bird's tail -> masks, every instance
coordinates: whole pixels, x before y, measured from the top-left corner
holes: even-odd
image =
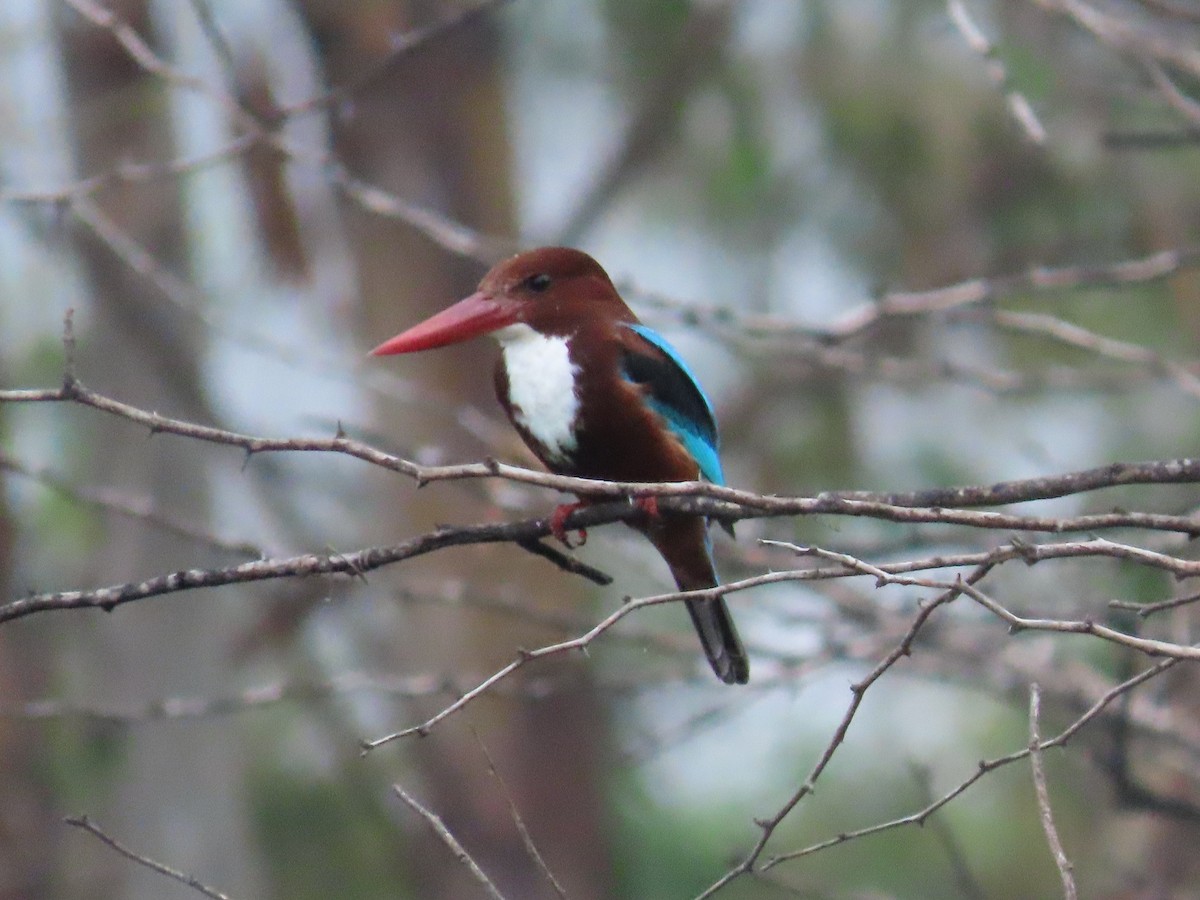
[[[687,600],[686,605],[700,638],[706,657],[717,676],[727,684],[746,684],[749,678],[749,661],[729,611],[723,599],[711,600]]]
[[[715,587],[719,582],[708,545],[707,524],[702,518],[691,518],[666,524],[648,535],[668,564],[680,591],[700,590]],[[686,600],[686,605],[709,663],[718,677],[727,684],[743,684],[749,681],[749,660],[725,601],[721,599]]]

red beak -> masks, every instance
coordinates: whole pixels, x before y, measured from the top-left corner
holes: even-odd
[[[498,298],[483,292],[477,292],[374,348],[370,355],[388,355],[412,352],[441,347],[493,332],[518,321],[522,303],[506,298]]]

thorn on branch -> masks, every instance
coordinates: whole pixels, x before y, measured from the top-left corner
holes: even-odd
[[[64,315],[63,337],[64,357],[64,382],[63,386],[64,392],[67,396],[73,396],[77,385],[76,362],[76,340],[73,325],[74,307],[67,309]]]
[[[1039,561],[1039,555],[1037,547],[1020,536],[1015,535],[1010,538],[1010,545],[1020,556],[1025,563],[1030,566]]]
[[[347,568],[347,573],[351,578],[361,581],[364,585],[368,583],[367,573],[360,562],[360,557],[353,554],[337,554],[329,547],[325,548],[331,557],[337,555],[340,560],[344,562]]]

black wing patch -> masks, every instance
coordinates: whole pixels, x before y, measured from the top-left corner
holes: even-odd
[[[656,341],[647,337],[645,327],[629,328],[653,346],[651,352],[640,352],[622,345],[620,362],[624,378],[647,389],[646,403],[660,414],[696,460],[704,477],[715,484],[723,484],[723,475],[719,459],[719,440],[716,425],[710,404],[691,374],[674,351],[660,336],[652,332]]]

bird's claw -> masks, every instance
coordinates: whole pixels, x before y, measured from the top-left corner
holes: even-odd
[[[649,496],[638,497],[634,499],[634,505],[641,509],[648,518],[653,521],[658,519],[660,515],[657,496]]]
[[[577,529],[579,537],[577,543],[572,543],[565,527],[566,520],[571,513],[585,506],[582,502],[559,505],[553,512],[550,518],[550,529],[554,537],[568,549],[575,549],[587,543],[587,529]]]

